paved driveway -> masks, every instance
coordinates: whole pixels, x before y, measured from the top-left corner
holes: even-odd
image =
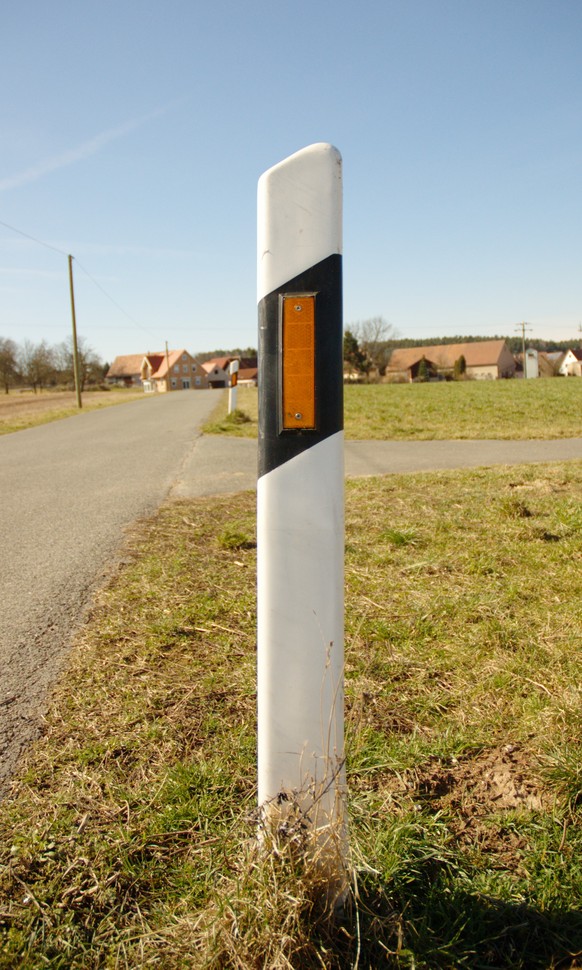
[[[582,459],[582,438],[548,441],[345,441],[345,470],[348,477],[414,472],[465,467],[489,466],[575,459]],[[186,498],[251,489],[256,486],[257,442],[249,439],[214,437],[201,437],[196,442],[172,491],[173,496]]]

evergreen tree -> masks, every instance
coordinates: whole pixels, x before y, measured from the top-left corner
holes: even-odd
[[[462,353],[460,356],[454,363],[453,375],[455,380],[460,380],[465,378],[466,372],[466,361],[465,357]]]
[[[360,346],[357,339],[349,329],[345,331],[343,342],[343,359],[360,374],[367,375],[369,372],[371,364],[367,356]]]
[[[426,360],[424,356],[423,356],[419,363],[418,370],[418,380],[421,382],[427,382],[429,379],[429,368]]]

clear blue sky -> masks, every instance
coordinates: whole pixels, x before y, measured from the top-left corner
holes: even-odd
[[[511,335],[523,319],[533,328],[532,336],[580,341],[582,314],[582,3],[572,0],[215,0],[23,0],[5,6],[2,18],[0,141],[0,220],[74,257],[78,331],[105,361],[122,354],[185,346],[193,353],[217,347],[256,345],[256,189],[261,172],[311,142],[329,141],[339,149],[344,159],[344,317],[346,323],[382,315],[401,335],[426,340],[452,334]],[[0,225],[0,337],[58,343],[70,336],[67,258]]]

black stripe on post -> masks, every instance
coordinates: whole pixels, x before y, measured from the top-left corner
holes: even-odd
[[[342,314],[342,255],[333,254],[276,289],[260,301],[258,309],[259,319],[259,478],[332,435],[343,429],[343,337]],[[281,430],[281,414],[282,388],[280,298],[286,294],[315,293],[315,430]]]

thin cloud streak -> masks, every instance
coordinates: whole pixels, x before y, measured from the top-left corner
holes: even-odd
[[[125,244],[106,244],[77,242],[72,245],[75,252],[88,254],[92,256],[132,256],[158,258],[164,257],[173,259],[177,257],[188,259],[203,257],[205,253],[201,250],[172,248]]]
[[[23,278],[40,278],[62,280],[64,273],[51,270],[38,269],[32,268],[17,268],[0,266],[0,277]]]
[[[140,118],[133,119],[123,124],[104,131],[80,145],[61,154],[44,160],[15,175],[0,180],[0,191],[5,191],[23,186],[40,179],[44,176],[92,156],[100,151],[104,147],[111,142],[127,135],[131,132],[168,111],[169,105]]]

